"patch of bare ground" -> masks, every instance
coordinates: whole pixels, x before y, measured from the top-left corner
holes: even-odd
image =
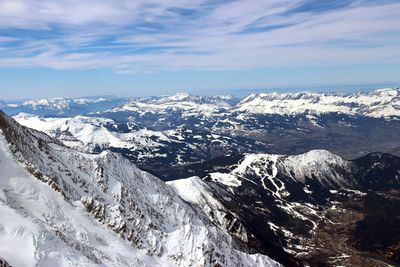
[[[308,244],[303,245],[314,248],[307,254],[301,256],[302,260],[311,266],[355,266],[372,267],[395,266],[385,258],[359,250],[350,244],[350,240],[357,226],[357,223],[365,218],[366,214],[362,211],[364,206],[363,197],[355,194],[350,196],[347,202],[336,202],[326,209],[320,221],[312,239],[307,240]]]

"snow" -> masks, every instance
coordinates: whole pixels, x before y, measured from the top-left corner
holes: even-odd
[[[35,266],[35,255],[34,236],[32,232],[38,231],[36,225],[16,212],[16,211],[10,208],[1,201],[0,206],[1,221],[0,222],[0,242],[7,245],[0,246],[0,255],[12,266],[17,266],[26,267]]]
[[[351,184],[351,180],[346,173],[341,173],[337,171],[338,167],[343,170],[347,170],[350,172],[353,167],[352,163],[343,159],[336,155],[326,150],[312,150],[302,154],[292,156],[267,154],[248,154],[232,172],[238,176],[242,176],[248,172],[254,173],[262,181],[267,178],[276,189],[272,193],[280,198],[282,193],[286,194],[284,183],[280,181],[281,186],[278,185],[276,176],[278,171],[285,175],[305,184],[305,179],[315,179],[323,185],[331,186],[332,185],[346,186]],[[266,170],[271,169],[271,174]],[[305,192],[309,192],[306,187]],[[267,189],[263,183],[264,189]]]
[[[217,113],[225,111],[232,107],[229,103],[230,98],[217,96],[209,97],[190,95],[186,93],[178,93],[174,95],[155,99],[138,99],[123,105],[122,107],[114,108],[111,112],[125,112],[129,111],[133,112],[137,112],[141,114],[150,113],[168,114],[171,111],[184,111],[183,117],[198,116],[204,116],[208,117],[213,116]]]
[[[223,183],[229,186],[239,186],[242,179],[245,179],[246,174],[252,173],[259,177],[261,183],[264,188],[269,190],[265,185],[264,180],[267,178],[276,189],[272,193],[280,198],[283,191],[286,195],[284,183],[280,180],[279,186],[276,180],[278,171],[298,181],[304,183],[306,178],[313,179],[317,179],[321,184],[330,185],[347,185],[351,182],[343,174],[336,172],[334,167],[340,166],[343,169],[351,170],[352,163],[344,160],[338,156],[325,150],[312,150],[306,153],[294,156],[267,154],[247,154],[237,167],[228,174],[224,173],[210,173],[213,180]],[[305,186],[304,191],[311,193]],[[233,180],[232,184],[229,180]]]
[[[202,195],[208,192],[205,189],[206,184],[198,177],[192,177],[190,178],[183,179],[167,182],[168,185],[173,187],[173,188],[179,195],[181,197],[186,201],[192,203],[198,203],[203,196]]]
[[[286,236],[284,237],[291,238],[295,235],[293,233],[283,228],[282,228],[271,222],[266,223],[269,225],[270,229],[274,231],[274,232],[278,232],[280,231]]]
[[[211,180],[215,182],[218,182],[231,187],[236,187],[240,186],[242,182],[234,175],[226,173],[220,173],[216,172],[218,173],[211,173],[210,176]]]
[[[303,184],[303,191],[307,194],[313,194],[308,184],[311,180],[318,182],[321,186],[329,188],[336,187],[342,188],[345,187],[354,187],[356,182],[351,175],[356,167],[352,162],[344,160],[338,156],[325,150],[312,150],[306,153],[291,156],[271,154],[247,154],[238,164],[235,168],[228,173],[213,172],[209,174],[211,181],[227,186],[229,191],[233,192],[233,189],[242,185],[245,180],[254,184],[262,186],[279,200],[285,200],[290,194],[285,185],[285,177],[287,177]],[[293,210],[285,204],[285,207],[288,211]]]
[[[185,93],[180,93],[170,96],[139,98],[132,100],[127,100],[120,106],[113,108],[106,112],[132,112],[140,116],[148,114],[160,115],[160,122],[173,112],[179,113],[182,119],[194,117],[221,120],[227,119],[224,115],[234,114],[237,119],[242,120],[249,114],[270,114],[289,115],[308,114],[311,123],[320,128],[314,116],[327,113],[340,113],[350,115],[359,115],[378,118],[394,119],[400,117],[400,88],[386,88],[364,93],[359,92],[350,94],[336,93],[312,93],[308,92],[294,93],[268,93],[252,94],[246,97],[235,106],[232,103],[233,98],[229,96],[198,96]],[[11,103],[5,102],[6,107],[26,107],[34,110],[43,108],[60,112],[57,114],[64,114],[78,105],[88,105],[108,100],[104,98],[80,98],[76,99],[64,98],[49,98],[51,99],[30,100],[20,103]],[[232,123],[229,119],[228,123]]]
[[[344,160],[340,157],[326,150],[312,150],[306,153],[298,155],[285,157],[282,161],[281,168],[284,173],[290,177],[296,178],[298,181],[304,182],[306,178],[313,179],[317,179],[321,184],[329,186],[335,185],[338,186],[346,186],[351,185],[352,181],[348,174],[338,172],[337,169],[346,170],[350,173],[353,167],[351,162]]]
[[[251,94],[240,102],[236,107],[236,111],[241,112],[259,114],[270,114],[293,115],[306,113],[315,114],[319,114],[333,112],[355,115],[357,114],[377,118],[383,117],[400,116],[400,110],[399,106],[400,100],[400,89],[396,88],[388,88],[374,91],[367,93],[344,94],[330,93],[271,93]]]
[[[121,123],[107,118],[80,116],[60,118],[58,117],[42,117],[29,114],[21,113],[12,117],[19,123],[30,128],[45,132],[52,137],[58,139],[67,146],[71,147],[83,152],[94,153],[108,149],[115,151],[123,151],[122,153],[130,159],[141,165],[156,164],[156,160],[163,157],[172,165],[182,165],[199,161],[199,157],[205,157],[207,155],[198,153],[200,148],[203,151],[209,149],[209,143],[216,143],[218,147],[231,149],[235,145],[230,142],[233,141],[239,146],[241,146],[240,142],[229,137],[218,135],[202,134],[192,130],[183,128],[161,131],[151,130],[136,124],[134,128],[126,129],[133,123]],[[191,152],[196,156],[190,158]],[[161,164],[166,164],[163,160]]]
[[[276,197],[281,198],[281,194],[285,189],[284,183],[279,182],[280,185],[278,185],[276,176],[278,172],[277,163],[281,156],[280,155],[258,154],[250,154],[245,156],[241,163],[231,172],[239,176],[247,173],[245,172],[251,171],[260,178],[260,181],[264,189],[271,190],[265,186],[266,179],[267,181],[268,179],[275,188],[275,191],[271,191]],[[271,167],[271,174],[267,171]],[[286,196],[287,192],[284,193]]]
[[[211,193],[212,191],[208,184],[203,181],[198,177],[192,177],[183,179],[167,182],[167,185],[171,186],[179,196],[187,202],[192,203],[209,217],[216,224],[221,226],[226,229],[230,226],[234,225],[229,219],[231,214],[217,198]],[[235,233],[233,233],[235,236],[245,242],[247,242],[248,238],[246,231],[244,230],[244,226],[239,223],[239,226]]]
[[[47,98],[35,100],[27,100],[20,103],[10,103],[6,105],[9,107],[30,107],[34,109],[43,108],[49,108],[55,110],[59,110],[61,111],[66,109],[70,109],[72,104],[81,105],[87,105],[87,104],[103,102],[107,100],[106,98],[74,98],[76,99],[70,98],[56,97],[54,98]]]

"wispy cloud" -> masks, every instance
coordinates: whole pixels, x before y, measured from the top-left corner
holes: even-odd
[[[74,69],[111,68],[118,72],[127,73],[142,71],[193,69],[209,70],[240,69],[250,69],[264,67],[303,66],[353,64],[400,62],[400,3],[396,1],[336,0],[323,1],[309,0],[253,0],[219,1],[197,0],[190,1],[176,0],[121,0],[117,1],[105,0],[0,0],[0,67],[43,67],[55,69]]]

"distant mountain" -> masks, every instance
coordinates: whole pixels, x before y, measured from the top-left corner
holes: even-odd
[[[316,115],[335,113],[348,115],[390,119],[400,117],[400,88],[387,88],[364,93],[359,92],[350,94],[336,93],[266,93],[252,94],[241,100],[229,95],[215,96],[198,96],[185,93],[180,93],[170,96],[159,96],[127,99],[109,96],[74,98],[55,98],[35,100],[15,101],[6,101],[0,100],[0,108],[12,115],[22,112],[45,116],[71,116],[92,113],[100,114],[104,112],[111,116],[111,112],[119,114],[129,112],[134,117],[151,118],[151,115],[158,115],[160,120],[171,120],[171,115],[179,115],[179,119],[198,117],[206,118],[210,120],[214,117],[221,118],[221,114],[252,114],[297,115],[303,114]]]
[[[365,93],[342,94],[336,93],[270,93],[252,94],[240,101],[230,96],[219,96],[209,97],[190,95],[183,92],[172,96],[160,97],[138,98],[121,106],[102,113],[115,118],[123,118],[129,116],[136,121],[145,120],[147,126],[159,129],[167,129],[171,127],[186,125],[196,125],[209,128],[219,120],[246,116],[263,115],[275,115],[286,116],[309,115],[311,122],[315,116],[335,114],[376,118],[395,119],[400,117],[400,88],[388,88]]]
[[[179,93],[171,96],[144,98],[139,98],[120,107],[113,110],[115,112],[127,111],[150,112],[162,112],[166,110],[174,110],[172,111],[182,110],[188,112],[197,112],[197,115],[211,115],[231,108],[238,100],[231,96],[211,96],[211,97],[191,95],[186,93]]]
[[[236,107],[236,111],[257,114],[270,114],[291,115],[306,114],[316,115],[330,113],[338,113],[352,115],[364,116],[378,118],[400,117],[400,89],[396,88],[389,88],[387,89],[381,89],[367,93],[342,94],[334,93],[288,93],[284,94],[270,93],[252,94],[241,101]]]
[[[240,137],[260,142],[265,146],[263,152],[283,154],[297,154],[313,149],[326,149],[349,159],[359,157],[373,151],[380,151],[400,155],[400,142],[396,136],[400,135],[400,102],[399,98],[400,88],[381,89],[367,93],[341,94],[333,93],[294,93],[280,94],[276,93],[260,94],[253,94],[239,102],[225,100],[231,98],[211,97],[200,97],[183,94],[167,97],[153,98],[145,100],[138,100],[115,109],[97,113],[96,116],[110,118],[122,122],[140,124],[148,128],[159,131],[174,130],[178,128],[195,129],[200,129],[233,138]]]
[[[70,98],[53,98],[36,100],[14,101],[4,101],[0,102],[0,109],[9,114],[13,115],[21,112],[34,114],[44,116],[73,116],[98,111],[102,111],[110,109],[121,104],[126,101],[126,99],[109,96],[102,96],[100,97]]]
[[[187,203],[178,196],[174,190],[152,175],[141,170],[120,155],[109,152],[104,152],[97,155],[82,153],[67,147],[43,133],[22,126],[6,115],[0,112],[0,213],[0,239],[4,243],[0,248],[2,260],[13,266],[183,266],[280,266],[269,257],[259,254],[239,237],[233,237],[209,220],[200,209]]]
[[[233,107],[239,100],[229,96],[214,96],[210,97],[190,95],[185,93],[179,93],[172,96],[141,98],[136,99],[121,106],[110,110],[96,113],[96,116],[111,118],[120,121],[129,121],[142,124],[150,128],[157,130],[170,130],[178,127],[191,128],[205,128],[209,129],[217,122],[225,117],[232,111]]]

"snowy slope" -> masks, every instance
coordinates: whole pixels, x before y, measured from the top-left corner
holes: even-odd
[[[246,246],[234,240],[229,234],[217,227],[198,210],[185,202],[173,190],[151,174],[142,171],[118,154],[104,152],[98,155],[85,154],[66,147],[42,133],[21,126],[0,112],[0,154],[1,175],[0,184],[0,213],[9,219],[0,221],[0,253],[5,260],[12,264],[24,266],[95,266],[216,266],[271,266],[277,264],[268,257],[258,254],[250,255],[241,251],[246,251]],[[25,256],[21,258],[21,250]]]
[[[390,88],[386,89],[381,89],[367,93],[342,94],[332,93],[270,93],[252,94],[241,101],[236,107],[236,111],[258,114],[283,114],[294,115],[308,112],[312,114],[317,114],[334,112],[352,115],[358,115],[378,118],[383,117],[400,116],[400,89],[395,89]]]
[[[176,180],[168,182],[166,183],[170,186],[186,201],[193,204],[204,212],[211,220],[225,229],[231,234],[244,242],[248,242],[248,234],[243,224],[239,221],[235,219],[236,215],[229,211],[219,199],[215,196],[212,188],[206,183],[198,177],[191,177],[191,178]]]
[[[25,170],[25,166],[15,160],[3,135],[0,135],[0,166],[1,170],[0,179],[0,212],[1,216],[0,227],[0,255],[12,266],[95,266],[102,264],[109,266],[122,266],[132,264],[146,266],[159,265],[163,263],[162,259],[157,259],[146,256],[144,252],[132,246],[127,242],[121,239],[112,231],[104,227],[86,214],[83,204],[78,201],[66,201],[60,194]]]

